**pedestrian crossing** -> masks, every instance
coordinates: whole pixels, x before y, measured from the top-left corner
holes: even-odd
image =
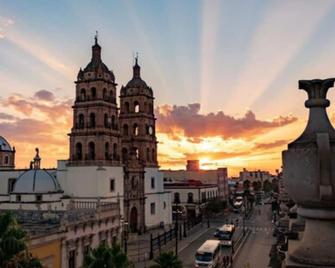
[[[245,226],[245,229],[251,230],[252,233],[261,232],[263,232],[268,233],[273,231],[273,227],[271,226]],[[236,229],[240,229],[243,230],[243,226],[237,226]]]

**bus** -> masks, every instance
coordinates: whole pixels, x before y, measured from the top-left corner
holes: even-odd
[[[220,245],[220,241],[216,240],[206,240],[202,245],[197,251],[195,255],[195,267],[208,268],[222,267],[221,266],[221,256]]]
[[[232,224],[226,224],[219,228],[219,229],[217,233],[217,236],[220,241],[220,244],[223,246],[227,246],[231,247],[233,243],[233,237],[235,230],[235,226]]]

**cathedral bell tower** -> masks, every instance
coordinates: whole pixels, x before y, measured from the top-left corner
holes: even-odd
[[[157,141],[155,133],[154,101],[153,92],[151,88],[142,80],[140,72],[141,69],[138,63],[138,57],[135,58],[135,64],[133,67],[133,77],[124,88],[122,85],[120,96],[120,113],[119,117],[122,139],[122,162],[127,163],[132,145],[135,149],[136,156],[145,167],[158,167],[157,156]]]
[[[92,47],[92,56],[91,60],[85,68],[80,70],[77,77],[76,86],[76,95],[75,102],[73,106],[73,126],[70,135],[70,160],[68,165],[72,166],[107,165],[120,165],[120,135],[118,125],[118,118],[116,98],[116,86],[114,74],[102,61],[101,56],[101,48],[98,42],[97,36],[95,36],[95,43]]]

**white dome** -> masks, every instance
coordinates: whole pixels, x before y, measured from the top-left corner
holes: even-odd
[[[15,184],[14,188],[13,193],[53,193],[62,191],[58,182],[57,179],[50,174],[46,170],[40,169],[31,169],[22,174],[18,179]]]
[[[4,137],[0,136],[0,151],[12,151],[10,144],[8,142]]]

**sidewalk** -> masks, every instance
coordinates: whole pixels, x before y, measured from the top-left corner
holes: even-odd
[[[187,247],[201,236],[208,231],[207,224],[203,223],[195,227],[191,230],[186,238],[183,237],[182,240],[178,240],[178,252],[180,252]],[[153,260],[149,260],[151,261],[147,261],[136,263],[135,263],[134,267],[137,268],[148,268],[155,263],[154,262]],[[175,240],[172,240],[171,242],[166,245],[166,247],[162,248],[162,252],[167,251],[173,251],[174,253],[175,247]],[[209,229],[214,228],[212,225]]]

